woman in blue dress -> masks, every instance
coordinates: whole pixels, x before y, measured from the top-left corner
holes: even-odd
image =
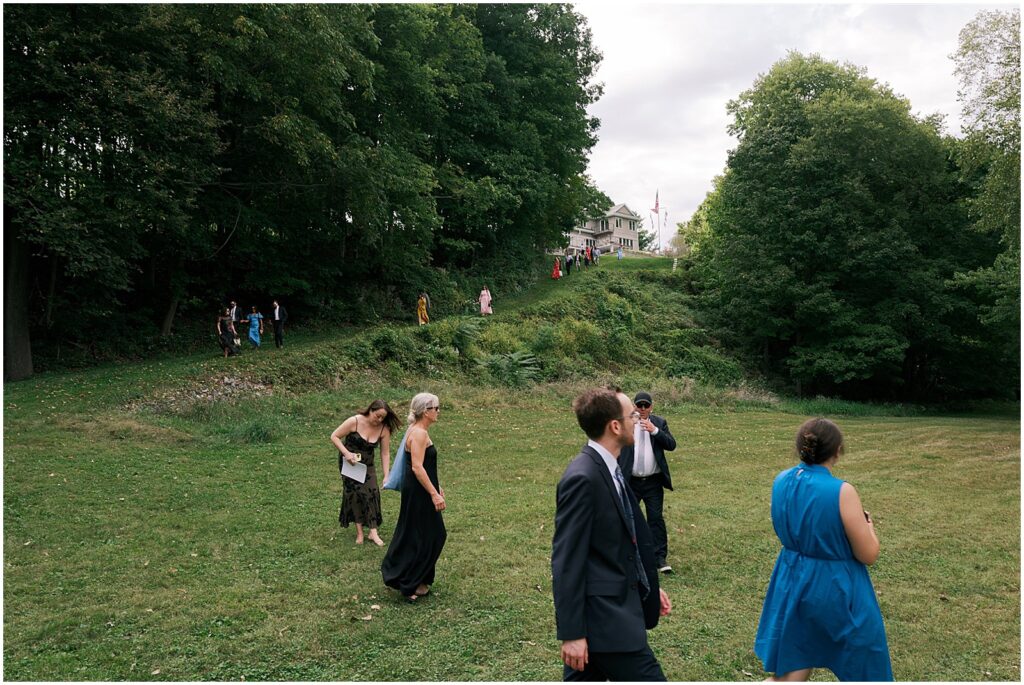
[[[248,319],[249,326],[248,337],[254,348],[259,348],[261,343],[261,336],[263,332],[263,317],[259,312],[256,306],[254,305]]]
[[[843,437],[837,425],[825,418],[807,420],[797,432],[796,447],[801,463],[778,474],[772,487],[771,520],[783,547],[776,562],[767,591],[755,641],[755,652],[776,681],[807,681],[814,666],[828,668],[842,681],[892,681],[893,677],[882,616],[867,568],[878,558],[880,545],[870,515],[864,510],[855,487],[833,476],[831,470],[843,452]]]

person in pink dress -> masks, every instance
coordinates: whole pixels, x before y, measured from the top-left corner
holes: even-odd
[[[480,312],[482,316],[493,314],[491,306],[492,297],[486,285],[485,285],[480,293],[479,298]]]
[[[554,260],[554,264],[551,278],[557,280],[561,278],[561,272],[560,263],[557,255]]]

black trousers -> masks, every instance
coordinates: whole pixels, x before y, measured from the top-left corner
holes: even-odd
[[[667,680],[656,658],[650,648],[646,648],[636,652],[589,652],[589,661],[584,671],[576,671],[567,666],[563,665],[563,681],[663,681]]]
[[[667,559],[667,530],[663,515],[664,489],[660,474],[645,478],[631,477],[630,486],[637,499],[644,504],[647,522],[651,530],[654,546],[655,558],[659,565]]]
[[[279,320],[273,320],[275,343],[278,348],[283,347],[283,321]]]

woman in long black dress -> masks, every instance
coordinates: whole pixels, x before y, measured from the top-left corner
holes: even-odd
[[[224,308],[221,314],[217,319],[216,328],[220,345],[222,347],[225,357],[236,355],[240,352],[239,346],[235,344],[236,330],[232,321],[229,308]]]
[[[369,539],[380,547],[384,544],[378,534],[378,529],[382,522],[381,500],[374,460],[374,449],[380,444],[384,480],[388,477],[389,467],[390,437],[400,425],[398,417],[383,399],[373,401],[364,411],[349,418],[332,433],[331,440],[339,452],[338,468],[341,472],[343,460],[353,464],[361,461],[367,468],[365,480],[361,483],[342,474],[343,490],[339,519],[340,526],[347,528],[351,521],[356,524],[356,545],[364,542],[363,527],[369,528]]]
[[[406,448],[409,458],[402,484],[400,513],[390,546],[381,566],[383,580],[386,585],[397,590],[410,601],[428,594],[435,577],[435,567],[446,540],[446,531],[441,513],[446,507],[444,492],[439,484],[437,472],[437,451],[428,434],[429,427],[437,421],[440,408],[437,396],[429,393],[420,393],[412,399],[408,420],[411,425],[406,440]]]

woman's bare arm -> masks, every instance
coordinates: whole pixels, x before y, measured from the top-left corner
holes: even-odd
[[[880,550],[880,544],[874,529],[873,522],[863,509],[858,493],[853,486],[845,482],[840,489],[840,512],[845,531],[855,557],[864,564],[871,565],[877,560]]]

